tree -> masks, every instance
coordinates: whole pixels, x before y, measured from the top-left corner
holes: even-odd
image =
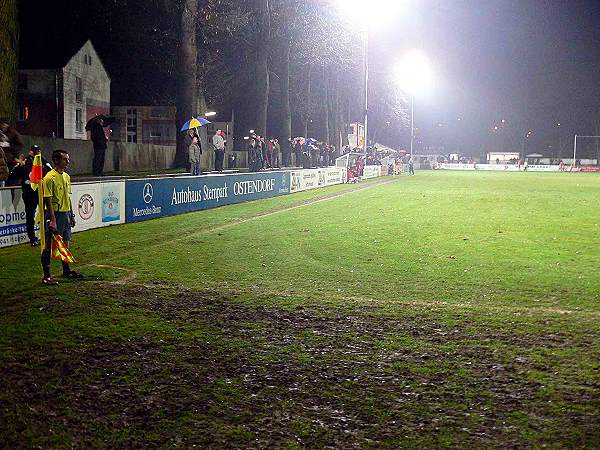
[[[5,117],[12,121],[14,120],[16,113],[17,72],[18,66],[18,13],[16,0],[2,0],[0,3],[0,53],[2,60],[0,67],[0,116]]]
[[[198,57],[197,53],[198,49],[196,43],[196,24],[198,8],[198,4],[197,0],[184,0],[181,10],[179,61],[179,72],[177,90],[177,109],[176,120],[178,127],[182,124],[191,119],[194,112],[194,108],[197,104],[197,72],[196,65]],[[185,136],[178,132],[177,143],[176,158],[176,165],[181,168],[187,164],[187,148]]]
[[[268,65],[271,32],[270,17],[269,0],[256,0],[257,16],[256,24],[258,28],[256,45],[255,88],[256,121],[257,119],[256,130],[261,136],[265,136],[267,131],[267,119],[269,99],[269,82],[270,84]]]

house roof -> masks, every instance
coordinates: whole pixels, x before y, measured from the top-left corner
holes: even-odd
[[[22,43],[19,54],[19,69],[56,69],[64,67],[68,62],[81,48],[88,40],[87,38],[67,37],[63,38],[47,36],[41,36],[37,39],[32,39],[22,40]]]

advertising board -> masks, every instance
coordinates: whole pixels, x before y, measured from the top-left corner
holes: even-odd
[[[339,167],[325,167],[327,168],[313,169],[304,169],[290,172],[290,192],[292,193],[337,184],[342,184],[346,182],[347,172],[345,168]]]
[[[72,189],[71,201],[76,224],[72,232],[76,232],[115,224],[124,223],[125,211],[125,182],[111,182],[109,183],[95,183],[73,184]],[[27,242],[25,207],[22,197],[21,187],[17,188],[0,189],[0,247],[9,246]]]
[[[126,181],[125,190],[125,216],[127,222],[133,222],[212,208],[225,205],[272,197],[290,193],[290,172],[270,172],[264,173],[207,176],[196,177],[131,180]]]
[[[14,245],[28,241],[26,230],[25,206],[22,197],[21,188],[0,189],[0,247],[4,247]]]
[[[524,171],[524,167],[522,164],[521,166],[513,164],[473,164],[475,163],[468,164],[456,163],[452,164],[448,163],[441,163],[438,168],[449,170],[476,171],[512,171],[510,172]],[[527,171],[536,172],[555,172],[559,171],[559,166],[555,165],[528,165]]]
[[[328,167],[326,168],[319,169],[319,186],[326,186],[345,183],[347,180],[347,171],[345,168],[335,167]]]
[[[112,183],[96,183],[74,184],[71,198],[73,211],[75,215],[76,226],[73,230],[74,232],[116,224],[124,223],[125,204],[124,200],[125,182],[114,182]]]
[[[377,177],[381,176],[381,165],[367,165],[363,167],[365,168],[364,169],[362,178],[364,179],[368,179]]]

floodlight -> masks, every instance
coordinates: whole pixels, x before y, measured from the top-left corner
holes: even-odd
[[[371,25],[381,26],[383,20],[390,20],[403,10],[407,9],[408,0],[372,0],[368,1],[360,0],[333,0],[336,7],[343,15],[356,24],[361,24],[366,28]]]
[[[432,85],[432,72],[429,60],[425,54],[418,50],[413,50],[406,54],[402,60],[398,63],[396,70],[396,78],[401,89],[411,95],[416,95],[424,93]]]

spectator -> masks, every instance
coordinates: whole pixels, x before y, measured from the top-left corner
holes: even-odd
[[[266,146],[266,167],[271,168],[273,167],[273,158],[274,144],[274,140],[271,136],[271,138],[267,140],[265,144]]]
[[[21,153],[23,146],[23,142],[19,133],[14,128],[10,126],[7,119],[2,118],[0,121],[0,146],[4,151],[6,161],[9,168],[10,168],[14,165],[14,161]]]
[[[284,167],[288,167],[292,165],[291,162],[291,147],[292,141],[293,140],[289,139],[286,142],[285,140],[283,144],[282,155],[282,162]]]
[[[21,169],[24,167],[26,159],[22,154],[19,154],[18,157],[14,158],[12,162],[8,164],[9,174],[6,180],[5,186],[16,186],[20,185],[21,176],[20,178]]]
[[[3,147],[0,146],[0,187],[4,187],[5,185],[6,179],[7,179],[9,175],[9,171]]]
[[[297,139],[294,144],[295,162],[295,167],[299,167],[304,164],[303,163],[303,150],[301,142]]]
[[[104,171],[105,156],[108,140],[104,131],[104,120],[102,116],[97,116],[86,125],[86,130],[90,132],[90,139],[92,140],[94,153],[93,157],[92,174],[95,176],[104,176],[103,169]]]
[[[191,173],[194,177],[201,174],[201,157],[202,151],[199,142],[198,136],[194,135],[192,138],[192,142],[188,149],[188,155],[190,166]]]
[[[223,172],[223,164],[225,152],[225,147],[224,132],[218,129],[213,137],[213,143],[215,155],[215,170],[219,172]]]
[[[273,158],[272,163],[273,167],[277,167],[278,168],[280,167],[281,149],[278,139],[274,139],[273,142]]]
[[[248,167],[251,172],[258,172],[260,165],[258,154],[258,143],[256,135],[252,135],[249,141],[247,151],[248,149]]]

